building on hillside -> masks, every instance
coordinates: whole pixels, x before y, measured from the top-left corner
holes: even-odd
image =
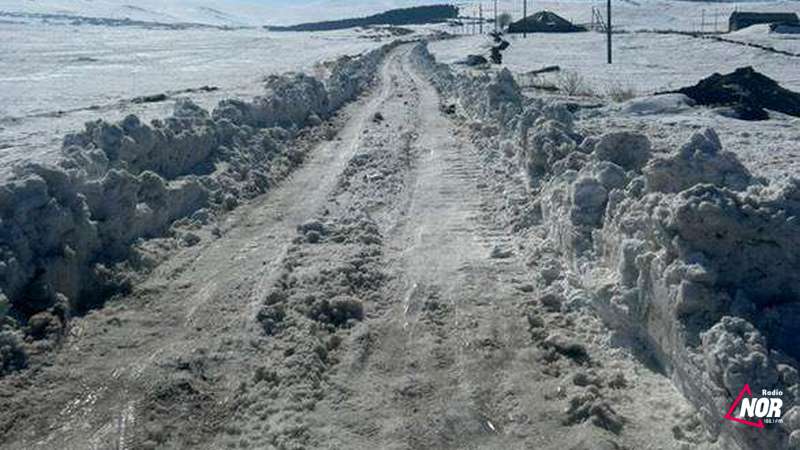
[[[554,13],[549,11],[541,11],[510,24],[508,28],[508,33],[535,33],[548,32],[559,33],[588,31],[585,27],[576,25]]]
[[[791,25],[796,25],[800,24],[797,14],[793,13],[770,13],[744,12],[736,11],[731,14],[729,21],[729,31],[733,32],[757,24],[772,24],[779,23]]]

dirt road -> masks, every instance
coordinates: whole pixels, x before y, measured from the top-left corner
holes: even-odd
[[[379,87],[342,113],[346,121],[336,138],[315,148],[304,165],[269,195],[233,211],[219,231],[205,230],[203,244],[181,251],[158,268],[133,294],[74,322],[72,333],[50,367],[0,380],[0,430],[3,449],[259,448],[402,449],[682,448],[676,438],[692,434],[689,409],[667,379],[637,360],[589,311],[564,312],[552,303],[538,301],[547,285],[524,256],[525,240],[500,226],[492,215],[505,190],[515,188],[513,182],[493,178],[463,127],[440,110],[440,97],[412,63],[408,45],[392,52],[381,69]]]

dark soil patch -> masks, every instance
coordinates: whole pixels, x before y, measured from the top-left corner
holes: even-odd
[[[769,116],[766,110],[771,110],[794,116],[800,117],[800,94],[781,87],[776,81],[749,67],[740,68],[729,74],[723,75],[716,73],[702,80],[696,85],[679,89],[669,93],[680,93],[688,96],[700,105],[731,108],[735,117],[744,120],[767,120]]]

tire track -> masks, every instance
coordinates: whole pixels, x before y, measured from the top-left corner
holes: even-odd
[[[220,239],[188,249],[163,264],[131,297],[77,321],[73,338],[57,356],[54,363],[32,379],[14,382],[15,398],[8,403],[15,405],[17,417],[27,417],[26,422],[14,424],[13,435],[7,433],[2,448],[51,448],[55,445],[65,449],[133,449],[164,446],[218,448],[213,439],[225,437],[228,433],[220,433],[237,404],[235,394],[242,384],[250,381],[267,350],[259,346],[264,338],[254,319],[267,287],[273,284],[295,236],[296,227],[315,216],[335,186],[338,175],[359,148],[375,112],[397,94],[391,79],[397,66],[397,50],[388,56],[379,76],[380,84],[372,95],[346,108],[346,121],[336,138],[315,148],[304,165],[268,195],[233,212],[221,228]]]
[[[505,234],[490,222],[482,220],[485,199],[476,184],[483,175],[474,147],[456,137],[452,126],[439,110],[438,95],[415,71],[410,61],[405,61],[403,76],[420,92],[420,103],[414,112],[417,138],[412,144],[416,161],[407,177],[408,183],[404,205],[386,235],[387,259],[392,281],[384,293],[385,307],[378,310],[356,330],[341,364],[331,378],[331,391],[339,393],[322,401],[314,414],[319,425],[317,442],[325,442],[328,448],[396,448],[400,449],[489,448],[509,448],[497,433],[502,420],[495,417],[496,394],[485,379],[488,375],[502,382],[503,371],[495,371],[499,358],[487,366],[473,336],[475,319],[482,316],[486,332],[495,336],[501,348],[514,340],[518,332],[502,323],[503,314],[483,313],[485,309],[498,309],[492,290],[503,290],[501,273],[514,264],[489,259],[493,247],[506,244]]]

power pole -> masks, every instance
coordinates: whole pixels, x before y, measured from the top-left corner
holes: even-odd
[[[476,30],[475,15],[476,13],[475,8],[473,3],[471,10],[471,18],[470,23],[471,21],[471,34],[474,35]]]
[[[702,9],[701,14],[701,33],[704,33],[705,31],[705,9]]]
[[[523,32],[523,38],[527,38],[527,29],[526,25],[527,21],[526,22],[527,16],[527,0],[523,0],[523,18],[521,24],[522,22]]]
[[[484,31],[483,32],[484,25],[483,12],[482,8],[482,4],[483,3],[479,4],[479,30],[481,35],[483,35]]]
[[[718,32],[718,22],[719,10],[715,10],[714,21],[714,29],[715,33]]]
[[[607,63],[612,65],[612,21],[611,0],[607,0],[607,22],[606,26],[607,32]]]
[[[497,32],[499,27],[498,20],[498,0],[494,0],[494,31]]]

